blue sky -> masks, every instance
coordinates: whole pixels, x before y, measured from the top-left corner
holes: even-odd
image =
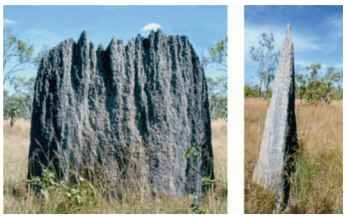
[[[287,23],[292,26],[295,55],[295,67],[297,72],[301,72],[302,68],[311,63],[320,63],[324,69],[330,66],[333,66],[338,68],[342,67],[342,40],[343,36],[342,31],[342,6],[245,6],[245,72],[246,82],[256,84],[257,80],[256,70],[258,65],[251,59],[249,52],[249,48],[258,43],[259,35],[264,32],[268,33],[273,32],[276,42],[276,49],[280,47],[285,35]]]
[[[64,39],[73,37],[76,41],[82,30],[87,30],[90,39],[96,44],[102,43],[106,47],[113,35],[114,36],[125,41],[134,37],[139,33],[145,35],[149,29],[159,27],[167,34],[184,34],[189,37],[197,52],[200,56],[205,54],[206,50],[217,41],[222,39],[226,36],[227,30],[227,15],[225,6],[5,6],[4,11],[4,15],[5,25],[18,36],[29,40],[35,47],[38,50],[45,46],[52,47]]]

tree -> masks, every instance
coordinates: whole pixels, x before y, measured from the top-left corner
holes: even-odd
[[[338,71],[337,71],[335,67],[328,67],[324,78],[326,81],[330,82],[337,87],[341,87],[342,83],[343,73],[342,69]]]
[[[326,71],[326,73],[323,78],[323,82],[327,83],[327,85],[329,89],[329,98],[331,99],[335,99],[337,100],[342,99],[342,70],[338,70],[334,67],[328,67]]]
[[[208,77],[207,79],[210,107],[209,107],[212,119],[217,119],[221,118],[226,119],[227,117],[227,81],[226,77],[222,76],[218,76],[220,77]]]
[[[333,98],[337,100],[342,99],[342,70],[338,70],[333,67],[328,67],[324,74],[320,73],[322,66],[321,64],[311,64],[304,68],[308,73],[304,74],[300,73],[296,75],[296,86],[297,96],[301,99],[303,99],[310,103],[314,104],[319,102],[330,103]]]
[[[11,126],[13,126],[17,118],[23,118],[27,119],[31,117],[32,108],[32,104],[34,89],[34,77],[27,78],[21,77],[15,77],[13,80],[13,91],[10,95],[6,89],[4,92],[4,118],[10,118]]]
[[[296,93],[297,97],[301,99],[304,98],[307,90],[307,77],[303,74],[297,74],[295,75],[296,87]]]
[[[257,85],[253,85],[245,84],[245,88],[244,91],[245,97],[252,97],[254,98],[259,97],[259,86]]]
[[[21,104],[22,106],[20,110],[20,117],[26,118],[27,119],[31,117],[32,109],[32,105],[34,92],[34,88],[35,78],[33,77],[25,78],[21,77],[17,77],[14,83],[14,89],[16,93],[14,95],[21,99]]]
[[[319,70],[322,68],[321,64],[317,63],[318,64],[311,64],[305,68],[310,72],[310,77],[311,81],[316,80],[318,75]]]
[[[10,118],[10,125],[13,126],[16,118],[21,117],[25,118],[29,118],[31,114],[32,102],[33,91],[34,85],[34,78],[28,77],[23,76],[23,72],[25,72],[29,67],[33,66],[34,62],[33,54],[34,52],[34,47],[24,40],[20,39],[12,33],[12,32],[5,28],[4,35],[4,56],[3,60],[4,78],[3,82],[4,88],[4,118]]]
[[[222,118],[227,119],[227,75],[226,77],[227,69],[227,37],[226,39],[221,40],[216,43],[210,48],[209,47],[208,55],[202,59],[203,66],[208,70],[210,66],[217,71],[223,72],[226,75],[217,76],[213,77],[207,77],[208,92],[211,118],[215,119]]]
[[[10,126],[13,127],[16,119],[18,115],[19,111],[19,107],[21,106],[20,102],[22,102],[16,98],[11,98],[11,100],[6,103],[4,109],[6,118],[10,118]]]
[[[220,70],[226,72],[227,70],[227,41],[228,43],[227,37],[224,39],[219,41],[212,46],[209,50],[209,54],[208,56],[203,58],[202,62],[204,66],[207,66],[211,64],[216,64],[217,68],[217,70]]]
[[[257,62],[258,66],[257,72],[259,79],[259,95],[261,96],[268,97],[269,95],[270,87],[271,83],[274,78],[274,72],[276,68],[278,61],[278,53],[279,52],[275,51],[274,42],[275,42],[273,34],[271,32],[270,34],[262,33],[257,46],[252,46],[250,49],[250,54],[253,61]]]
[[[4,39],[4,56],[3,60],[4,78],[3,82],[4,86],[9,83],[11,83],[18,72],[25,71],[33,62],[33,58],[34,47],[27,42],[17,37],[5,28]]]

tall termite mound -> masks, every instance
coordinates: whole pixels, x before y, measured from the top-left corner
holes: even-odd
[[[122,179],[129,178],[146,183],[153,192],[174,195],[181,195],[201,192],[205,186],[203,179],[214,179],[209,107],[206,81],[203,69],[193,47],[186,36],[168,36],[158,31],[149,34],[146,38],[139,35],[125,44],[119,40],[113,38],[106,49],[99,46],[96,50],[84,31],[77,42],[71,39],[65,40],[51,50],[42,58],[36,79],[31,127],[31,136],[28,177],[41,176],[45,168],[53,170],[60,179],[68,181],[75,175],[91,177],[102,176],[113,185],[118,185]]]
[[[295,82],[294,59],[294,53],[291,29],[289,25],[287,35],[280,52],[279,65],[277,73],[273,84],[272,95],[265,122],[265,126],[261,144],[259,157],[253,173],[253,180],[258,184],[265,188],[272,190],[276,196],[276,212],[281,212],[287,207],[288,203],[290,187],[290,176],[294,168],[294,163],[295,153],[298,147],[297,138],[297,131],[295,111]]]

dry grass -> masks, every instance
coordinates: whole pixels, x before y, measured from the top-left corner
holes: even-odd
[[[300,146],[300,154],[298,159],[296,172],[292,178],[291,196],[289,213],[342,213],[342,102],[335,102],[329,105],[310,105],[302,103],[298,100],[296,108],[298,134],[298,138]],[[259,148],[264,125],[265,118],[268,102],[264,100],[247,98],[245,102],[245,213],[271,213],[274,206],[274,198],[272,194],[256,185],[252,182],[252,172],[258,156]]]
[[[60,203],[63,199],[63,194],[59,191],[52,196],[49,201],[44,201],[39,199],[27,192],[26,188],[27,158],[29,147],[29,138],[30,126],[29,122],[22,120],[18,120],[13,128],[10,129],[9,122],[4,121],[4,209],[5,213],[65,213],[69,212],[80,213],[193,213],[194,210],[190,207],[192,200],[190,197],[177,198],[164,196],[160,196],[153,199],[142,197],[139,193],[131,192],[126,194],[122,199],[114,200],[108,200],[102,197],[98,198],[96,203],[78,208],[61,208]],[[216,187],[206,195],[200,205],[200,211],[206,213],[226,213],[227,205],[226,159],[227,154],[226,147],[226,122],[222,120],[218,120],[212,123],[213,140],[216,182]]]

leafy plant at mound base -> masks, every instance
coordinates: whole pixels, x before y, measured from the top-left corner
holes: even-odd
[[[66,184],[62,182],[58,182],[55,173],[49,170],[50,169],[45,169],[41,177],[34,177],[30,180],[28,180],[30,186],[36,194],[40,200],[46,202],[50,202],[58,193],[63,192],[63,200],[57,204],[56,211],[59,212],[76,211],[86,206],[90,206],[96,204],[97,200],[97,191],[95,187],[88,181],[81,177],[78,178],[76,183],[72,184]]]
[[[33,190],[35,192],[47,201],[49,200],[49,192],[52,190],[56,189],[59,185],[60,184],[56,181],[56,177],[55,174],[47,169],[45,169],[42,176],[40,177],[33,177],[32,179],[28,180],[29,185]]]
[[[68,202],[66,203],[61,203],[64,205],[64,204],[68,204],[68,206],[64,206],[64,208],[62,209],[74,209],[75,207],[86,206],[95,205],[97,200],[97,192],[94,186],[88,181],[83,178],[79,177],[78,183],[71,186],[68,186],[63,184],[64,190],[64,195],[65,197]]]
[[[200,151],[196,145],[193,145],[186,149],[184,153],[184,158],[186,159],[190,159],[191,163],[189,164],[191,169],[192,170],[196,173],[200,173],[200,171],[195,167],[191,164],[197,164],[197,158],[200,157]],[[203,198],[202,195],[198,194],[193,194],[193,200],[191,206],[190,206],[193,213],[200,214],[205,213],[205,211],[200,208],[200,202]],[[206,193],[212,193],[214,192],[214,188],[215,180],[210,176],[205,176],[201,178],[202,183],[202,187],[205,188]]]
[[[191,160],[193,163],[197,161],[195,160],[200,156],[200,152],[198,148],[194,145],[192,146],[191,146],[185,151],[184,156],[185,159],[191,159]],[[214,186],[215,182],[215,178],[214,180],[211,176],[205,176],[200,180],[202,180],[202,184],[204,188],[205,188],[209,191],[213,191]],[[190,165],[190,168],[196,172],[196,173],[200,173],[200,171],[195,167]]]

